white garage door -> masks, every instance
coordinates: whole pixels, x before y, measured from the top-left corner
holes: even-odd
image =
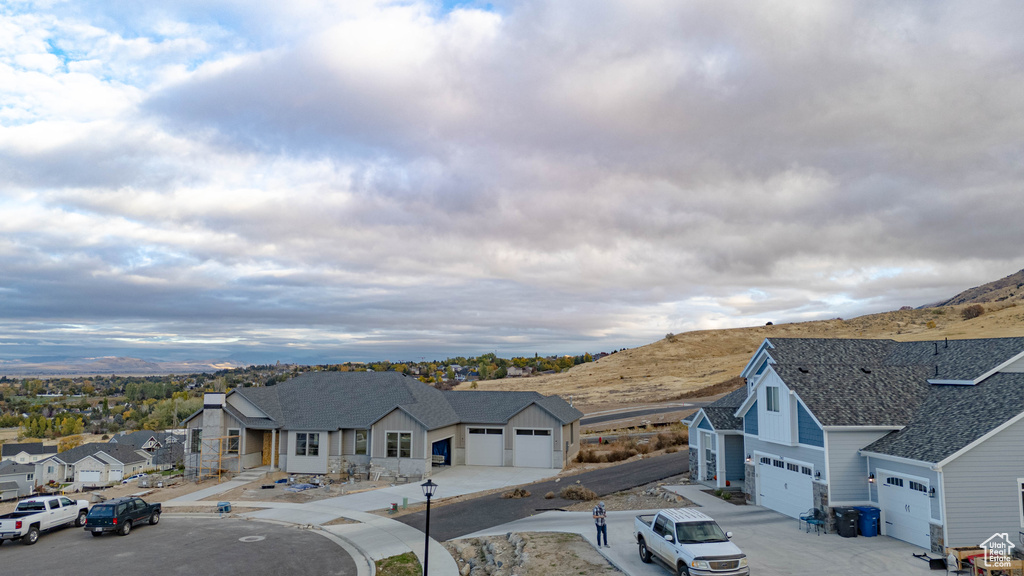
[[[115,469],[111,469],[108,475],[110,481],[118,481],[122,480],[123,476],[123,470]]]
[[[101,471],[79,471],[79,480],[82,482],[100,482]]]
[[[499,466],[504,466],[504,451],[503,430],[499,428],[480,428],[470,427],[467,436],[466,465]]]
[[[901,475],[878,471],[879,480],[878,495],[884,521],[884,534],[927,549],[930,549],[930,511],[931,507],[927,484]]]
[[[757,487],[760,499],[758,504],[777,511],[788,516],[796,518],[813,507],[813,496],[811,476],[800,471],[806,466],[775,459],[766,458],[759,461],[758,468]]]
[[[552,435],[550,429],[517,429],[515,433],[514,454],[514,465],[518,467],[551,468],[553,451],[552,446]]]

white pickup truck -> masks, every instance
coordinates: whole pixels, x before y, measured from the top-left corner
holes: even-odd
[[[21,540],[24,545],[32,545],[37,541],[41,532],[72,525],[82,527],[85,523],[88,512],[89,502],[85,500],[74,501],[64,496],[55,495],[28,498],[18,503],[14,513],[0,515],[0,545],[5,540]]]
[[[640,515],[635,518],[634,537],[638,545],[641,560],[649,564],[654,556],[659,558],[678,576],[748,576],[749,571],[747,558],[737,546],[730,541],[732,532],[725,533],[713,519],[701,512],[693,509],[683,508],[662,510],[655,514]]]

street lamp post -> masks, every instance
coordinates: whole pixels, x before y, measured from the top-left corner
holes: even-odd
[[[430,524],[430,507],[431,499],[435,492],[438,485],[429,479],[421,485],[422,490],[427,500],[425,524],[425,543],[423,559],[423,576],[428,576],[428,568],[429,548],[430,538],[429,534]]]

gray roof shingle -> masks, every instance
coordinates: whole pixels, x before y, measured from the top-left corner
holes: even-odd
[[[998,373],[973,386],[960,386],[938,385],[931,386],[927,398],[904,429],[886,435],[863,449],[866,451],[934,463],[943,460],[1024,411],[1024,373]]]
[[[514,392],[498,391],[445,391],[444,395],[459,417],[461,422],[483,424],[501,424],[506,422],[531,404],[536,404],[553,415],[563,425],[570,423],[582,417],[582,412],[569,405],[565,400],[557,396],[545,396],[533,391],[518,391]]]
[[[5,457],[11,457],[23,452],[32,455],[57,454],[57,445],[45,445],[41,442],[34,443],[12,443],[4,444],[0,449],[0,456]]]
[[[702,410],[714,428],[719,431],[726,430],[741,430],[743,427],[742,419],[735,416],[735,412],[746,399],[747,395],[746,386],[742,386],[717,400],[702,408]]]
[[[115,459],[122,464],[127,464],[145,461],[146,459],[130,446],[119,444],[108,443],[92,443],[84,444],[57,454],[53,456],[66,463],[73,463],[102,451]]]

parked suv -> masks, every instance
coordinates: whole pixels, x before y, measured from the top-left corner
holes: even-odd
[[[160,503],[149,504],[140,498],[134,497],[124,497],[110,500],[94,505],[86,518],[85,530],[89,532],[94,536],[100,536],[106,532],[116,532],[123,536],[128,534],[134,525],[147,521],[153,526],[159,522],[162,507]]]

